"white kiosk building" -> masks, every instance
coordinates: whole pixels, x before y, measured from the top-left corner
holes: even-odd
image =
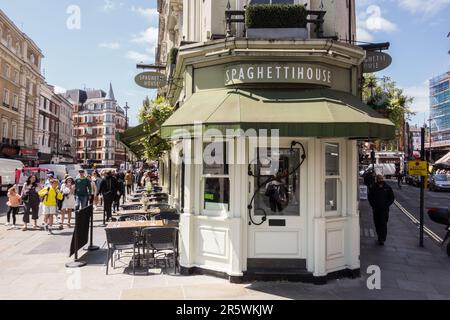
[[[329,278],[339,276],[357,276],[359,272],[360,229],[357,192],[358,184],[358,159],[357,140],[394,137],[394,125],[360,101],[360,88],[365,51],[354,45],[326,38],[311,31],[306,39],[267,39],[231,36],[222,39],[198,41],[181,45],[169,78],[169,86],[162,91],[178,109],[162,128],[162,136],[172,141],[174,150],[163,158],[161,172],[164,189],[170,193],[170,202],[180,209],[180,263],[184,274],[199,272],[224,276],[234,282],[253,279],[265,280],[284,279],[324,283]],[[308,10],[308,17],[317,13]]]

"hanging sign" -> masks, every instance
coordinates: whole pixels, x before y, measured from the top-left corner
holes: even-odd
[[[380,71],[385,69],[391,65],[392,61],[392,60],[391,56],[383,52],[370,51],[366,51],[366,58],[363,65],[363,72],[366,73],[372,73]]]
[[[135,78],[135,80],[136,84],[144,88],[151,89],[157,89],[163,87],[167,84],[166,77],[165,75],[158,72],[145,72],[138,74]]]
[[[256,83],[297,83],[322,85],[328,87],[332,87],[333,75],[331,69],[320,65],[291,63],[257,63],[253,64],[246,64],[232,65],[225,68],[225,85],[227,86],[239,84]]]

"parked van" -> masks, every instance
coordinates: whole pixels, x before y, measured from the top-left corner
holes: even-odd
[[[1,188],[1,192],[7,192],[8,186],[10,185],[14,185],[15,183],[15,177],[16,169],[20,168],[20,169],[25,167],[23,163],[21,161],[10,159],[0,158],[0,166]]]
[[[68,172],[67,171],[66,165],[56,164],[42,164],[38,166],[41,168],[45,168],[54,173],[56,178],[61,181],[62,180],[63,180],[65,176]]]

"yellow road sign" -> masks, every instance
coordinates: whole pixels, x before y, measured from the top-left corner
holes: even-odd
[[[409,175],[412,176],[427,176],[428,170],[428,166],[426,161],[422,161],[414,160],[408,162],[408,167]]]

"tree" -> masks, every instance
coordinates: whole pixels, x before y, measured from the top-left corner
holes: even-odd
[[[153,160],[158,158],[166,151],[170,150],[171,147],[168,141],[161,138],[159,131],[156,134],[155,131],[160,129],[162,125],[173,113],[174,109],[165,98],[159,97],[152,101],[146,96],[139,111],[139,121],[144,124],[144,130],[148,135],[143,143],[145,148],[144,154],[147,159]]]
[[[395,126],[397,135],[396,139],[385,142],[391,150],[402,139],[405,126],[405,121],[409,120],[414,113],[411,111],[410,106],[414,99],[405,95],[402,89],[398,88],[393,80],[388,77],[384,77],[381,79],[376,78],[374,74],[367,74],[364,76],[363,93],[363,100],[375,110],[381,113],[393,122]]]

